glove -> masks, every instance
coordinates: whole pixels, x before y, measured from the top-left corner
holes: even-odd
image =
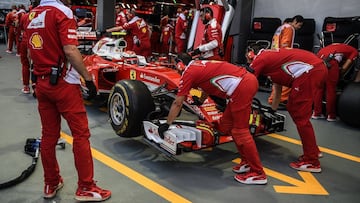
[[[192,105],[196,105],[199,106],[203,104],[203,102],[201,102],[199,97],[197,96],[192,96],[193,101],[194,102],[190,104]]]
[[[86,86],[88,90],[88,100],[90,100],[94,98],[97,94],[97,90],[95,85],[93,81],[92,80],[90,81],[85,81]]]
[[[201,54],[201,50],[200,52],[199,48],[195,49],[191,54],[191,56],[195,56]]]
[[[158,133],[161,138],[164,139],[164,132],[168,130],[169,126],[169,124],[165,123],[161,124],[160,124],[158,128]]]

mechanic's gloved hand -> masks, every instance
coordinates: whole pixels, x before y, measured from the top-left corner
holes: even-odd
[[[192,96],[193,101],[194,102],[190,104],[192,105],[196,105],[199,106],[203,104],[203,102],[201,102],[199,97],[197,96]]]
[[[93,81],[91,80],[92,81],[87,81],[85,80],[86,87],[88,88],[88,100],[90,100],[94,98],[95,98],[95,97],[97,94],[97,90],[95,85]]]
[[[158,128],[158,133],[161,138],[164,139],[164,132],[168,130],[169,128],[169,124],[165,123],[161,124],[160,124]]]
[[[191,51],[191,56],[195,56],[201,54],[201,50],[200,52],[199,48],[195,49],[192,53]]]

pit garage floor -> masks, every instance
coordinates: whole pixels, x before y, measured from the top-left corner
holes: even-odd
[[[286,131],[280,133],[263,136],[255,138],[262,162],[268,177],[268,185],[244,185],[235,181],[231,169],[238,157],[233,143],[222,145],[210,150],[187,153],[174,157],[168,157],[144,143],[140,137],[129,139],[118,137],[113,131],[109,123],[107,114],[96,105],[87,105],[89,124],[92,134],[91,141],[94,159],[95,177],[99,186],[113,190],[113,196],[106,202],[153,203],[168,202],[183,203],[192,202],[196,203],[265,202],[294,203],[309,202],[324,203],[337,202],[352,203],[359,202],[360,196],[360,130],[348,126],[341,122],[330,123],[324,120],[313,120],[319,146],[324,155],[321,161],[323,172],[318,174],[313,174],[306,172],[298,172],[290,168],[288,164],[302,154],[298,136],[293,123],[288,116],[286,123]],[[0,107],[0,127],[1,131],[0,152],[0,182],[3,183],[18,176],[31,164],[32,158],[24,153],[24,145],[27,138],[35,138],[40,136],[41,129],[36,100],[30,95],[22,95],[21,69],[19,58],[13,54],[5,54],[5,45],[0,45]],[[41,161],[39,160],[34,173],[23,182],[15,186],[0,190],[0,203],[39,203],[43,202],[60,203],[68,203],[75,202],[74,197],[77,179],[74,167],[70,133],[64,121],[62,137],[67,141],[66,148],[57,150],[58,159],[65,185],[55,198],[51,200],[42,199],[43,181]],[[261,99],[267,98],[264,93],[260,93],[256,96]],[[287,116],[287,111],[281,111]]]

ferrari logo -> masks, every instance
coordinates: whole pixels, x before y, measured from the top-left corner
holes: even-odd
[[[136,71],[134,70],[130,70],[130,79],[132,80],[136,80]]]
[[[35,16],[36,14],[36,12],[31,12],[28,17],[29,17],[30,22]]]

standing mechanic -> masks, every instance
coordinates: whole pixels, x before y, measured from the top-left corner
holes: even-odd
[[[340,74],[346,72],[346,71],[354,61],[356,61],[358,55],[358,51],[353,47],[349,45],[341,43],[337,43],[326,46],[322,49],[316,54],[325,61],[328,68],[328,76],[326,82],[326,105],[327,121],[331,122],[336,121],[336,90],[339,79]],[[314,108],[314,112],[311,118],[315,119],[324,118],[324,115],[322,115],[322,102],[323,94],[321,93],[318,98],[315,98]],[[342,66],[339,65],[342,64]]]
[[[191,88],[199,88],[208,94],[230,100],[220,121],[220,132],[232,135],[235,144],[242,159],[241,163],[233,168],[233,171],[237,173],[234,177],[238,182],[246,184],[267,184],[267,178],[262,166],[255,143],[249,129],[249,119],[251,108],[252,100],[258,89],[258,82],[255,76],[247,72],[245,68],[239,67],[229,63],[221,61],[207,61],[203,60],[193,61],[190,55],[183,53],[178,56],[180,61],[178,65],[182,63],[187,66],[182,74],[177,95],[170,109],[166,123],[160,125],[158,130],[159,135],[163,137],[163,133],[168,129],[182,108],[182,105]]]
[[[109,32],[120,31],[122,30],[118,27],[125,25],[124,24],[128,22],[126,15],[127,9],[123,9],[118,3],[115,7],[116,15],[115,23],[115,27],[107,29],[106,31]],[[124,37],[125,42],[126,40],[127,45],[126,50],[132,50],[133,40],[130,31],[127,31],[126,35]]]
[[[200,17],[202,21],[205,26],[205,29],[201,44],[190,54],[193,56],[200,55],[201,59],[212,60],[222,60],[223,47],[222,40],[222,32],[220,24],[217,22],[216,18],[213,17],[213,12],[211,8],[209,7],[205,7],[201,9],[200,13]]]
[[[320,90],[325,83],[328,71],[322,60],[312,53],[301,49],[289,49],[283,48],[272,50],[260,50],[255,47],[247,53],[248,62],[251,62],[250,66],[254,69],[254,73],[257,77],[262,74],[270,78],[274,85],[274,96],[271,109],[275,110],[279,107],[282,85],[291,88],[287,105],[287,109],[296,126],[302,142],[303,154],[297,161],[290,163],[290,167],[298,170],[312,172],[321,172],[321,168],[319,160],[321,156],[316,141],[314,130],[310,121],[315,94]]]
[[[10,54],[12,53],[13,46],[16,41],[16,31],[18,24],[17,10],[17,6],[13,4],[12,9],[6,16],[5,21],[5,25],[8,29],[8,39],[7,48],[6,52]]]
[[[75,162],[75,166],[78,174],[78,187],[75,194],[75,199],[79,201],[103,201],[111,197],[111,191],[98,187],[93,179],[94,174],[93,163],[89,140],[90,135],[86,111],[83,102],[80,87],[80,78],[79,73],[83,77],[89,90],[89,96],[92,97],[96,95],[96,89],[91,76],[83,63],[81,54],[77,48],[78,43],[76,33],[76,23],[72,11],[58,0],[41,0],[40,5],[32,10],[29,15],[29,20],[26,32],[28,39],[28,46],[34,67],[34,73],[37,77],[37,83],[36,94],[38,101],[38,108],[41,120],[42,127],[41,150],[41,159],[43,164],[45,185],[44,190],[44,199],[52,198],[56,196],[58,190],[63,187],[63,181],[56,157],[55,147],[60,136],[61,122],[61,116],[67,121],[73,137],[73,150]],[[64,4],[66,0],[62,0]]]
[[[272,49],[285,48],[293,48],[294,41],[295,35],[295,31],[300,29],[303,25],[304,19],[301,15],[297,15],[290,19],[286,19],[282,25],[278,27],[273,36],[272,41],[271,47]],[[286,104],[291,90],[290,88],[283,86],[281,96],[281,103],[282,103]],[[271,104],[273,100],[274,91],[272,91],[271,94],[268,99],[269,104]]]
[[[125,30],[130,32],[131,33],[133,42],[132,49],[136,54],[141,55],[146,57],[150,57],[152,53],[151,52],[150,32],[149,29],[148,25],[145,21],[145,20],[137,16],[134,9],[130,9],[126,11],[126,17],[128,21],[128,22],[121,26],[119,26],[105,30],[108,32],[112,32],[112,31],[125,29]]]
[[[29,88],[30,80],[30,64],[28,56],[27,47],[27,41],[26,32],[25,32],[29,15],[28,13],[24,13],[21,17],[19,23],[19,27],[18,31],[19,33],[18,40],[19,46],[18,51],[20,55],[20,60],[22,67],[22,78],[23,88],[21,91],[25,94],[29,94],[30,92],[30,86]],[[33,86],[35,83],[35,81],[33,81]]]
[[[23,15],[26,14],[25,6],[22,4],[18,6],[18,10],[19,9],[16,14],[17,16],[18,21],[16,29],[15,42],[17,51],[16,56],[20,56],[20,51],[19,53],[20,47],[20,42],[21,38],[20,40],[21,33],[20,22]]]
[[[171,54],[172,50],[172,45],[174,30],[174,28],[169,21],[169,18],[166,14],[161,20],[161,28],[160,26],[161,32],[160,39],[161,49],[161,53],[166,54],[166,55],[170,52]]]
[[[182,8],[178,8],[178,15],[176,20],[175,29],[175,36],[176,52],[178,53],[182,53],[186,51],[187,33],[188,25],[188,21],[186,17],[186,10]]]

